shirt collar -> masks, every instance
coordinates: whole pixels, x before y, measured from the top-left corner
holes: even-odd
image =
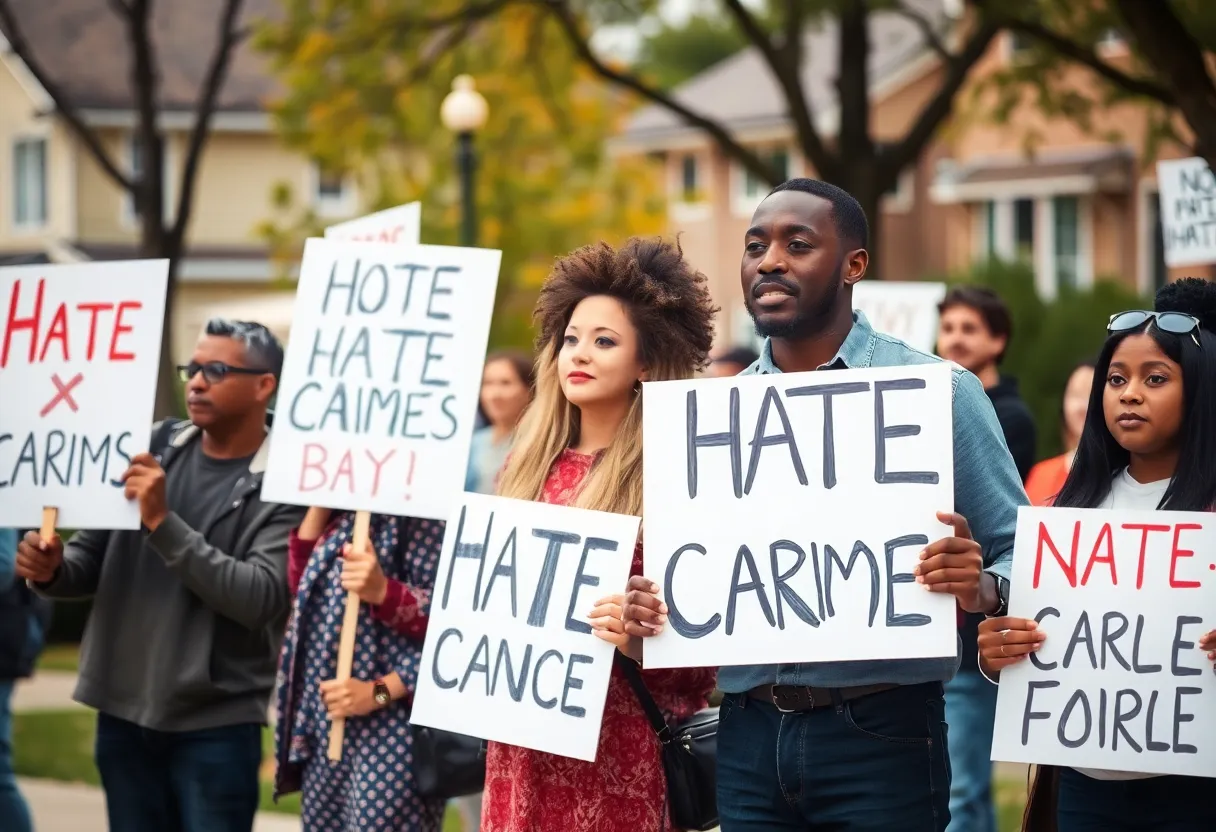
[[[841,346],[831,361],[816,369],[843,369],[869,367],[872,356],[875,334],[864,313],[859,310],[853,310],[853,325]],[[759,374],[774,374],[783,372],[772,360],[772,338],[766,338],[763,343],[760,356],[754,367],[753,372]]]

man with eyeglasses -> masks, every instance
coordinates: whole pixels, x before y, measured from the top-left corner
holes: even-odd
[[[95,758],[106,794],[109,827],[118,832],[251,830],[259,799],[261,733],[275,679],[276,662],[290,602],[286,577],[288,534],[302,520],[304,508],[262,502],[260,493],[269,447],[268,409],[284,359],[281,343],[262,324],[214,319],[207,324],[189,363],[178,369],[184,381],[189,421],[156,425],[150,450],[136,455],[123,476],[126,496],[139,504],[142,528],[135,531],[82,531],[65,544],[29,532],[18,548],[18,571],[40,593],[56,599],[95,598],[82,647],[76,700],[99,711]]]

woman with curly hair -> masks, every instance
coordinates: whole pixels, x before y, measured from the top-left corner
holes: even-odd
[[[705,365],[712,342],[714,313],[705,278],[686,261],[677,245],[635,238],[616,250],[603,243],[578,250],[558,262],[543,286],[534,316],[538,328],[535,396],[518,429],[516,443],[499,482],[499,495],[623,514],[642,514],[642,382],[687,378]],[[482,832],[665,832],[671,829],[659,742],[625,677],[613,667],[594,764],[495,742],[489,744],[482,819]],[[703,708],[716,679],[711,668],[642,671],[648,689],[670,719],[684,719]],[[608,622],[619,618],[619,596],[602,599],[591,616],[598,635],[608,640]],[[641,573],[641,547],[632,553],[632,574]]]

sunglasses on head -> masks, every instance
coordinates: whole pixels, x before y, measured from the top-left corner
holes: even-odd
[[[1150,321],[1161,331],[1177,335],[1190,335],[1196,345],[1201,346],[1195,332],[1201,326],[1198,318],[1184,313],[1171,311],[1159,312],[1144,310],[1131,310],[1111,315],[1108,324],[1108,333],[1124,332],[1136,329]]]
[[[269,373],[269,370],[253,368],[238,367],[221,362],[214,361],[204,363],[192,362],[186,365],[179,365],[177,369],[182,381],[188,381],[201,372],[205,380],[210,384],[216,384],[222,381],[228,374],[259,375]]]

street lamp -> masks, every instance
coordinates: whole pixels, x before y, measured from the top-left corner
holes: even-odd
[[[475,158],[472,135],[485,124],[488,114],[488,106],[483,96],[476,91],[473,78],[468,75],[460,75],[454,79],[451,91],[442,102],[440,116],[445,127],[457,136],[457,163],[461,180],[462,224],[461,245],[469,247],[475,246],[477,234],[475,215],[474,186]]]

